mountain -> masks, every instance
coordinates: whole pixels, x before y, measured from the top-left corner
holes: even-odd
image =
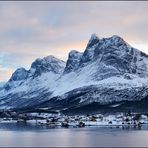
[[[44,76],[42,75],[49,75],[49,74],[53,75],[57,77],[59,75],[63,72],[65,66],[65,62],[58,59],[52,56],[48,56],[41,59],[36,59],[32,64],[30,69],[28,70],[27,70],[23,68],[18,68],[12,75],[8,82],[4,85],[5,90],[14,89],[12,88],[17,87],[24,83],[26,83],[28,81],[36,81],[33,79],[40,79]]]
[[[29,70],[26,70],[22,68],[17,69],[12,75],[8,82],[4,83],[3,89],[0,90],[0,103],[1,108],[9,108],[18,107],[22,107],[31,106],[39,103],[47,99],[48,94],[50,94],[49,87],[51,87],[55,80],[59,78],[59,76],[63,73],[65,66],[65,62],[56,58],[52,56],[48,56],[41,59],[36,59],[32,64]]]
[[[67,61],[66,66],[64,70],[64,74],[71,72],[77,69],[79,65],[79,63],[83,54],[77,51],[73,50],[69,53],[69,56]]]
[[[111,37],[107,38],[100,38],[95,34],[93,34],[90,39],[83,54],[73,49],[69,54],[68,59],[66,63],[52,56],[49,56],[42,59],[38,59],[33,62],[30,69],[26,70],[23,68],[17,69],[12,75],[10,79],[3,87],[0,91],[0,108],[23,109],[29,108],[33,109],[42,108],[49,108],[55,110],[59,109],[64,110],[83,108],[92,104],[97,103],[98,110],[100,106],[114,106],[110,108],[122,107],[127,100],[133,103],[137,101],[142,101],[146,99],[148,95],[148,55],[135,48],[131,46],[119,36],[115,35]]]
[[[29,75],[31,78],[31,76],[35,77],[39,76],[43,73],[50,72],[52,72],[56,74],[61,74],[59,73],[63,72],[63,68],[65,67],[65,62],[62,61],[58,59],[53,56],[48,56],[42,59],[37,59],[32,63],[31,68],[29,71]]]

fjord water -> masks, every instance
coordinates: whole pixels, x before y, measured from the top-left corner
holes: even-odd
[[[140,146],[138,147],[144,146],[148,147],[148,139],[147,141],[148,133],[148,127],[147,125],[140,128],[120,127],[96,127],[74,128],[51,128],[43,126],[38,126],[21,124],[13,123],[0,123],[0,146],[4,147],[5,146],[12,146],[16,147],[23,146],[32,146],[36,147],[51,146],[69,146],[67,147],[83,146],[87,147],[88,146],[115,146],[119,147],[120,146],[124,147],[128,146]]]

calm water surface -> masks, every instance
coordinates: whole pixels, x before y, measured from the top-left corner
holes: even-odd
[[[91,146],[111,146],[118,146],[116,147],[123,146],[121,147],[130,146],[140,146],[138,147],[144,146],[148,147],[148,126],[145,126],[141,128],[131,128],[127,127],[125,128],[119,127],[121,128],[113,127],[96,127],[74,128],[67,128],[69,129],[61,128],[57,128],[53,129],[45,127],[37,126],[29,124],[27,125],[20,124],[14,123],[0,123],[0,146],[12,146],[16,147],[23,146],[32,146],[36,147],[51,146],[74,146],[86,146],[84,147]]]

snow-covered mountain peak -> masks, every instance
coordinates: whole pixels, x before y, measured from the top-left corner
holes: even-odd
[[[97,34],[95,33],[94,32],[91,36],[90,40],[88,41],[91,41],[95,39],[98,39],[99,41],[99,38]]]
[[[12,75],[9,81],[11,82],[12,81],[18,81],[23,80],[27,78],[27,75],[28,71],[24,68],[18,68]]]
[[[136,74],[144,76],[144,75],[148,75],[148,62],[147,55],[144,54],[140,51],[136,49],[131,46],[119,36],[115,35],[111,36],[113,37],[98,39],[93,46],[87,46],[80,60],[79,65],[79,69],[81,69],[83,67],[87,66],[92,63],[96,61],[97,61],[96,69],[99,69],[95,71],[98,71],[96,76],[100,75],[102,73],[103,78],[105,78],[105,75],[111,76],[111,73],[119,75],[122,75],[126,73],[131,74]]]
[[[114,35],[110,37],[111,39],[116,40],[123,40],[123,38],[117,35]]]
[[[90,38],[86,48],[87,48],[87,49],[92,47],[93,46],[97,43],[98,43],[100,39],[99,39],[98,35],[94,33],[95,34],[92,34]]]
[[[83,53],[81,53],[75,50],[71,50],[73,51],[70,51],[66,65],[65,69],[64,70],[64,74],[68,73],[78,68],[79,64],[80,61]]]
[[[12,88],[19,86],[20,84],[21,83],[27,79],[28,77],[28,71],[24,68],[19,68],[16,70],[15,71],[12,75],[8,82],[7,81],[4,85],[4,89],[8,91],[9,90]]]
[[[53,56],[49,56],[45,57],[42,59],[39,58],[37,59],[33,62],[29,71],[31,74],[28,74],[35,77],[41,75],[43,73],[52,71],[52,72],[57,74],[62,72],[64,70],[65,66],[65,62],[56,58]]]
[[[140,100],[147,96],[148,96],[148,55],[145,54],[137,49],[133,48],[120,37],[116,35],[111,36],[113,37],[99,39],[97,35],[93,34],[90,39],[83,54],[73,49],[69,54],[68,59],[65,66],[65,62],[58,59],[52,56],[48,56],[43,58],[38,58],[32,63],[31,67],[28,71],[22,68],[17,70],[13,75],[12,80],[7,82],[4,87],[5,89],[0,88],[0,107],[4,105],[9,107],[16,108],[21,106],[26,107],[31,106],[40,105],[44,102],[46,107],[56,107],[58,104],[61,107],[68,105],[72,106],[76,103],[81,106],[81,103],[88,104],[92,102],[107,103],[114,101],[133,100]]]
[[[109,39],[112,44],[110,45],[121,46],[128,46],[130,49],[130,46],[124,39],[117,35],[113,35],[113,36],[109,38]]]
[[[45,57],[41,60],[51,63],[49,62],[56,62],[54,61],[61,63],[61,60],[51,55]]]
[[[55,75],[55,79],[60,75],[63,73],[65,66],[65,62],[56,58],[53,56],[48,56],[41,59],[42,58],[37,58],[32,64],[30,69],[28,70],[27,70],[24,68],[20,68],[15,71],[12,75],[8,82],[5,83],[4,88],[7,91],[11,90],[18,87],[18,88],[22,86],[26,86],[30,85],[30,81],[34,81],[34,82],[39,80],[43,78],[41,77],[47,78],[47,82],[48,80],[48,76],[53,77],[53,75]]]
[[[60,64],[62,66],[63,65],[64,67],[65,62],[59,59],[58,59],[55,57],[51,55],[50,55],[46,57],[45,57],[41,59],[42,58],[38,58],[32,63],[31,68],[37,68],[35,67],[40,66],[44,64],[51,64],[52,65],[54,63]]]
[[[74,50],[73,50],[69,52],[69,58],[77,57],[82,55],[83,54],[78,51]]]

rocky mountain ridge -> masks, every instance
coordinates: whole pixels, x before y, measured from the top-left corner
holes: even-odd
[[[8,82],[1,88],[0,93],[0,108],[11,108],[42,107],[59,108],[80,107],[92,103],[97,102],[101,104],[108,104],[113,102],[130,101],[135,101],[145,99],[148,95],[148,55],[147,55],[139,50],[132,47],[120,37],[116,35],[109,38],[104,38],[100,39],[96,34],[93,34],[90,39],[88,43],[84,52],[82,53],[74,50],[69,53],[68,59],[66,63],[52,56],[49,56],[42,59],[37,59],[32,63],[31,67],[28,71],[23,68],[17,69],[12,75]]]

